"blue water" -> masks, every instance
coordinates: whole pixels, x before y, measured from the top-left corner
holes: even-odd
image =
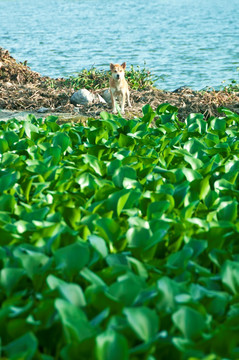
[[[234,79],[238,80],[239,54],[239,0],[127,0],[122,1],[104,0],[0,0],[0,46],[9,50],[12,56],[19,61],[28,60],[28,64],[33,70],[52,77],[66,77],[75,74],[84,68],[90,69],[93,65],[99,69],[108,69],[110,62],[127,62],[128,68],[130,64],[144,66],[160,77],[156,86],[166,90],[172,90],[186,84],[194,89],[201,89],[207,86],[218,88],[224,81],[227,83]]]

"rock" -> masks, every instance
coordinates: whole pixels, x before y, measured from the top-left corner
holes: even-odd
[[[75,105],[90,105],[93,103],[106,103],[104,99],[98,94],[94,94],[89,91],[88,90],[83,88],[79,90],[72,95],[70,99],[70,102]]]
[[[97,102],[100,103],[106,104],[106,102],[104,98],[99,94],[95,94],[94,96],[95,96],[94,102],[97,103]]]
[[[91,93],[86,89],[80,89],[71,96],[70,101],[72,104],[77,105],[89,105],[93,103],[94,97],[92,93]]]
[[[101,94],[103,98],[106,102],[106,103],[111,104],[111,98],[110,91],[111,90],[107,89]]]
[[[51,109],[44,107],[42,107],[38,109],[37,112],[38,113],[45,113],[49,111]]]

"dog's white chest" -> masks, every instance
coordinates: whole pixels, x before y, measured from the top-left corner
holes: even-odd
[[[122,88],[119,86],[114,87],[116,88],[111,88],[112,94],[116,97],[123,95],[122,94]]]

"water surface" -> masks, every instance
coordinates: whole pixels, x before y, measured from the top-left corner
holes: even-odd
[[[139,65],[143,67],[146,61],[146,67],[160,77],[156,85],[162,89],[171,90],[186,85],[198,90],[207,86],[218,87],[224,81],[228,82],[233,79],[238,80],[239,54],[239,21],[238,0],[147,0],[129,0],[125,1],[105,0],[30,0],[0,0],[0,46],[9,50],[11,54],[19,61],[28,60],[28,64],[33,70],[52,77],[66,77],[75,74],[84,68],[90,69],[93,65],[100,69],[108,69],[110,62],[126,62],[135,66]]]

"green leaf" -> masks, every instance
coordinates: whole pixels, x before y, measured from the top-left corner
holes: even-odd
[[[123,167],[118,168],[115,172],[112,178],[112,179],[114,183],[117,187],[123,187],[123,182],[125,178],[130,179],[136,180],[137,179],[137,175],[135,169],[131,168],[133,167],[125,166],[121,166]]]
[[[107,174],[108,176],[112,176],[117,169],[118,169],[122,166],[122,162],[120,160],[116,159],[111,161],[110,162],[107,167]]]
[[[109,329],[97,336],[96,341],[96,356],[97,360],[125,360],[129,359],[129,355],[128,346],[126,339],[123,335],[119,334],[115,331],[113,329]]]
[[[99,232],[100,236],[107,241],[112,243],[116,242],[120,234],[120,227],[117,222],[113,219],[106,218],[102,218],[97,220],[96,219],[95,223]]]
[[[237,217],[237,210],[238,202],[235,200],[231,200],[233,201],[222,201],[219,206],[217,212],[218,221],[219,220],[229,221],[233,222],[236,221]]]
[[[42,253],[37,251],[37,249],[34,251],[27,248],[27,246],[18,246],[14,251],[14,256],[20,260],[24,269],[26,270],[27,275],[31,278],[32,278],[37,274],[41,272],[49,260],[49,257]]]
[[[19,141],[15,143],[14,147],[17,151],[21,151],[26,150],[30,147],[35,145],[33,140],[28,139],[23,139],[19,140]]]
[[[159,330],[159,318],[155,310],[152,310],[146,307],[137,307],[133,308],[125,308],[123,311],[126,317],[129,324],[132,329],[140,339],[146,342],[149,341],[156,336],[156,335]]]
[[[239,263],[230,260],[226,260],[222,267],[221,272],[222,283],[224,284],[226,288],[228,288],[233,292],[231,293],[238,294],[239,292],[239,275],[238,277],[239,271]]]
[[[37,337],[36,339],[35,335],[31,332],[25,334],[19,338],[13,341],[4,347],[4,350],[9,359],[13,360],[17,360],[21,359],[28,360],[34,359],[38,344]]]
[[[107,292],[107,295],[111,298],[126,306],[131,306],[136,298],[139,294],[142,288],[142,284],[138,278],[134,275],[132,274],[128,274],[118,278],[116,282],[110,286]]]
[[[184,182],[176,186],[174,192],[175,205],[178,207],[182,206],[182,205],[187,194],[189,190],[189,182],[187,181]]]
[[[206,205],[208,208],[209,209],[213,206],[218,197],[217,193],[214,191],[209,191],[207,195],[204,200]]]
[[[0,281],[1,285],[5,290],[8,295],[12,294],[11,293],[18,284],[20,280],[25,274],[25,270],[20,268],[11,268],[5,267],[7,268],[3,268],[0,273]]]
[[[147,215],[148,219],[153,219],[157,218],[158,219],[165,213],[167,213],[167,211],[170,207],[170,205],[171,205],[169,201],[165,200],[166,201],[161,201],[150,203],[147,210]]]
[[[63,326],[65,331],[65,337],[67,343],[76,342],[81,342],[86,339],[95,336],[95,331],[89,322],[84,312],[78,307],[72,304],[67,301],[60,299],[55,299],[55,307],[58,312]]]
[[[70,283],[68,283],[58,278],[53,275],[49,275],[46,280],[48,284],[49,287],[53,290],[57,289],[58,290],[61,297],[65,300],[74,305],[78,307],[86,306],[86,302],[84,294],[80,286],[76,284]]]
[[[16,205],[16,202],[15,197],[9,194],[4,194],[0,196],[0,211],[4,211],[13,212]]]
[[[38,127],[29,121],[24,121],[23,123],[23,127],[25,131],[27,137],[31,139],[32,137],[32,133],[38,133],[39,131]]]
[[[4,133],[4,137],[7,141],[9,146],[10,147],[19,140],[19,138],[17,134],[13,131],[7,131]]]
[[[157,107],[156,112],[159,115],[163,113],[169,113],[171,114],[176,113],[178,112],[178,108],[169,104],[170,103],[164,103],[162,104],[161,104]]]
[[[159,293],[158,302],[158,307],[160,311],[172,312],[172,310],[176,307],[176,303],[175,300],[176,296],[184,292],[184,290],[183,285],[174,280],[169,278],[170,277],[163,276],[157,283],[157,289]]]
[[[116,191],[112,194],[109,197],[106,202],[106,207],[108,211],[112,210],[114,211],[114,215],[120,216],[121,213],[126,209],[131,209],[138,201],[141,195],[141,193],[135,190],[127,189],[121,189],[123,190]]]
[[[167,266],[173,269],[177,269],[177,268],[181,269],[185,268],[187,264],[193,253],[193,251],[190,247],[186,247],[181,250],[175,253],[171,254],[168,258],[167,262]]]
[[[81,186],[82,190],[88,194],[90,192],[97,189],[98,187],[97,185],[95,176],[87,172],[84,172],[75,178],[76,183],[77,183]]]
[[[127,147],[125,148],[133,146],[136,144],[135,140],[131,137],[123,134],[121,133],[119,137],[119,138],[118,142],[120,147]]]
[[[87,154],[86,154],[82,156],[84,163],[89,165],[95,172],[98,175],[103,176],[105,172],[105,167],[104,167],[102,162],[98,160],[95,156]]]
[[[146,245],[145,250],[149,250],[150,249],[161,242],[162,241],[164,241],[164,239],[168,232],[170,228],[170,224],[167,222],[163,220],[157,220],[157,222],[151,221],[150,224],[152,224],[153,229],[155,227],[153,234],[150,238],[150,240],[148,243],[148,245]]]
[[[215,118],[213,119],[212,120],[210,124],[212,129],[213,130],[223,134],[225,132],[226,128],[226,120],[221,118]]]
[[[106,287],[106,285],[104,281],[97,275],[89,269],[88,268],[84,268],[80,273],[81,276],[92,284],[96,286],[102,287]]]
[[[73,275],[77,273],[87,264],[88,264],[90,254],[89,251],[89,245],[80,241],[78,241],[72,244],[61,248],[55,251],[54,256],[57,268],[58,269],[64,272],[69,275]]]
[[[8,172],[4,172],[1,174],[0,175],[0,193],[2,192],[10,189],[16,184],[20,177],[20,173],[17,171],[10,171]]]
[[[191,113],[191,115],[190,113],[186,119],[186,124],[188,128],[191,125],[196,123],[196,125],[198,120],[199,122],[203,121],[204,117],[204,115],[199,113]]]
[[[191,166],[193,170],[201,169],[203,165],[203,162],[199,159],[187,154],[188,155],[184,155],[184,160]],[[179,149],[178,151],[180,151]],[[184,149],[183,151],[185,151]]]
[[[191,182],[195,180],[202,179],[202,175],[198,172],[195,170],[190,169],[188,168],[184,168],[182,171],[184,174],[186,178],[189,182]]]
[[[183,306],[178,311],[173,314],[172,319],[175,326],[181,331],[184,336],[185,337],[189,339],[197,339],[202,333],[202,332],[206,327],[206,323],[205,318],[201,313],[194,309],[189,307]]]
[[[54,146],[49,148],[44,152],[44,159],[49,158],[47,157],[51,157],[52,159],[52,165],[57,165],[59,163],[61,156],[61,149],[58,147]]]
[[[130,195],[129,191],[128,193],[126,193],[122,196],[119,198],[117,205],[117,214],[119,217],[124,207],[125,206]]]
[[[207,133],[205,137],[205,142],[209,147],[214,146],[217,144],[219,144],[220,140],[218,135],[210,133]]]
[[[218,110],[219,113],[223,113],[228,117],[231,119],[231,118],[236,120],[237,122],[239,119],[239,115],[231,110],[227,108],[223,107],[219,107]]]
[[[199,140],[195,138],[188,140],[184,145],[184,147],[190,154],[194,154],[200,151],[201,150],[206,149],[206,147],[205,143],[201,140]]]
[[[157,113],[153,111],[152,107],[148,104],[146,104],[142,109],[144,115],[142,119],[143,122],[149,124],[152,122],[156,114]]]
[[[151,231],[149,229],[137,226],[138,227],[133,227],[128,230],[126,234],[127,242],[128,240],[128,246],[131,248],[143,248],[147,247],[150,243],[150,238],[152,235]]]
[[[14,235],[10,232],[0,227],[0,246],[7,245],[9,245],[14,238]]]
[[[2,154],[8,151],[9,149],[8,143],[7,140],[6,140],[2,138],[0,138],[0,154]]]
[[[108,249],[107,247],[104,239],[98,236],[94,235],[90,235],[89,234],[88,239],[93,248],[104,258],[108,255]]]
[[[59,146],[62,152],[65,152],[67,149],[71,144],[71,142],[69,136],[65,133],[58,132],[53,138],[53,146],[55,146],[55,147]]]

